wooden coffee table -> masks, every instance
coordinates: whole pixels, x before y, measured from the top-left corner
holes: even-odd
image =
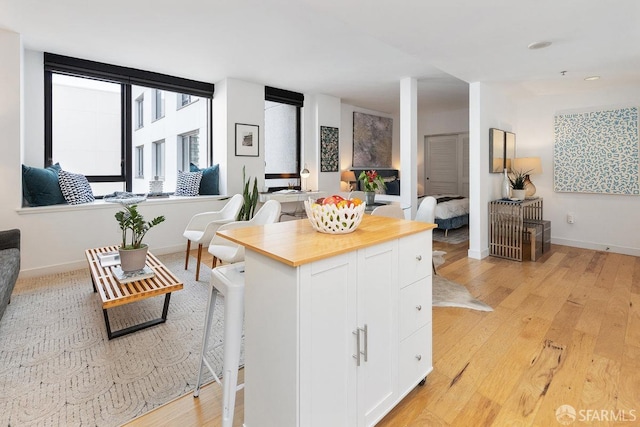
[[[91,273],[94,292],[99,292],[101,299],[106,327],[109,339],[118,337],[162,323],[166,321],[171,292],[183,289],[183,283],[172,273],[152,254],[148,252],[146,265],[154,271],[154,277],[122,284],[113,276],[112,267],[102,267],[97,254],[118,251],[118,246],[108,246],[99,248],[89,249],[85,251]],[[163,310],[160,318],[152,320],[116,331],[111,331],[107,309],[160,295],[165,295]]]

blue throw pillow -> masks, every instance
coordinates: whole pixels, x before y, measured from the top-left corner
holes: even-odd
[[[220,165],[216,164],[208,168],[200,169],[195,164],[191,163],[190,166],[190,171],[195,172],[202,171],[203,173],[200,183],[199,191],[199,195],[219,195],[219,166]]]
[[[38,168],[22,165],[23,191],[23,196],[29,206],[44,206],[60,204],[65,204],[66,202],[59,185],[58,176],[61,166],[57,163],[46,168]]]

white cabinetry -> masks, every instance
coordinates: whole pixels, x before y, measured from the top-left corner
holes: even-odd
[[[246,257],[246,281],[257,286],[246,286],[245,387],[245,427],[266,426],[370,426],[376,423],[431,371],[431,234],[429,230],[294,267],[290,267],[256,252],[248,251]]]

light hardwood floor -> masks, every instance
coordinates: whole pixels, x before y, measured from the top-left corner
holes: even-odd
[[[474,296],[495,308],[489,313],[457,308],[433,308],[433,351],[434,369],[424,386],[415,389],[377,426],[561,426],[556,417],[556,409],[563,405],[571,405],[576,411],[575,425],[640,425],[640,258],[555,245],[536,262],[516,262],[490,257],[480,261],[467,258],[467,244],[452,245],[434,242],[434,249],[448,252],[438,273],[467,287]],[[190,394],[132,421],[128,426],[220,426],[220,389],[214,384],[203,389],[197,400]],[[243,395],[241,390],[238,395],[234,426],[242,426]]]

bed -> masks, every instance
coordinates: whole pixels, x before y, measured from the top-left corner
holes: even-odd
[[[469,199],[460,195],[450,194],[433,195],[437,202],[435,210],[435,221],[439,229],[445,230],[445,237],[450,229],[456,229],[469,224]]]

